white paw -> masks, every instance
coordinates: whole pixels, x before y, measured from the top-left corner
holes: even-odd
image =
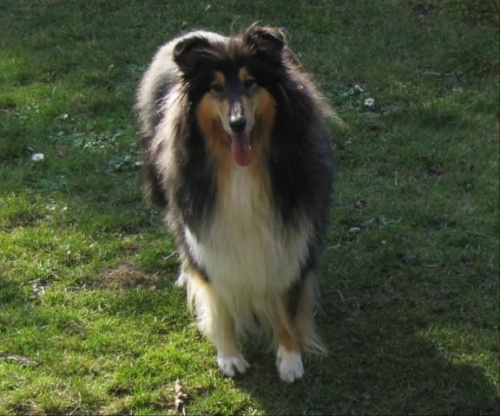
[[[245,359],[239,354],[234,356],[218,356],[217,361],[219,367],[223,374],[229,377],[234,377],[237,373],[244,374],[249,367],[249,365]]]
[[[278,350],[277,357],[277,365],[280,378],[283,382],[291,383],[298,379],[303,378],[304,370],[300,352],[291,352],[287,351],[280,346]]]

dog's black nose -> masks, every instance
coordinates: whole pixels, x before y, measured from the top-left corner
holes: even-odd
[[[238,117],[230,118],[229,123],[229,125],[233,132],[238,133],[242,132],[245,128],[247,122],[245,117],[242,116]]]

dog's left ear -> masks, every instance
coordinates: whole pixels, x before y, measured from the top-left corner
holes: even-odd
[[[258,54],[273,60],[280,59],[282,51],[286,45],[285,35],[282,29],[267,27],[259,27],[253,24],[244,34],[244,42],[253,50]]]

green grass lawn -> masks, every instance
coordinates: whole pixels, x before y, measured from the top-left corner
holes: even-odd
[[[173,385],[178,377],[190,395],[185,411],[193,414],[499,414],[499,203],[498,0],[475,0],[314,0],[192,1],[88,0],[1,0],[0,15],[0,414],[175,414]],[[200,336],[186,308],[184,291],[172,285],[179,267],[170,236],[163,226],[160,213],[146,206],[141,195],[137,125],[133,107],[137,82],[158,46],[185,29],[200,28],[227,33],[256,21],[285,28],[290,43],[349,129],[335,126],[336,188],[321,277],[322,311],[318,316],[319,327],[331,354],[306,362],[306,378],[290,386],[278,381],[273,356],[257,345],[247,344],[245,353],[252,366],[247,376],[225,379],[217,370],[214,348]],[[44,154],[42,162],[30,160],[35,152]],[[372,108],[364,105],[367,98],[375,100]]]

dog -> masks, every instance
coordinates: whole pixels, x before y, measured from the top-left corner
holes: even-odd
[[[326,351],[314,326],[315,283],[321,252],[321,242],[328,220],[332,182],[333,160],[326,120],[327,106],[287,42],[281,29],[253,25],[240,33],[226,37],[212,32],[194,31],[174,39],[159,49],[140,82],[136,103],[141,131],[146,189],[152,199],[165,209],[166,221],[174,236],[181,263],[181,270],[177,284],[187,286],[188,303],[194,311],[201,331],[216,346],[218,366],[224,375],[232,377],[247,370],[249,365],[240,352],[240,343],[246,335],[256,330],[269,335],[270,343],[277,351],[277,370],[282,381],[292,382],[304,376],[302,353]]]

